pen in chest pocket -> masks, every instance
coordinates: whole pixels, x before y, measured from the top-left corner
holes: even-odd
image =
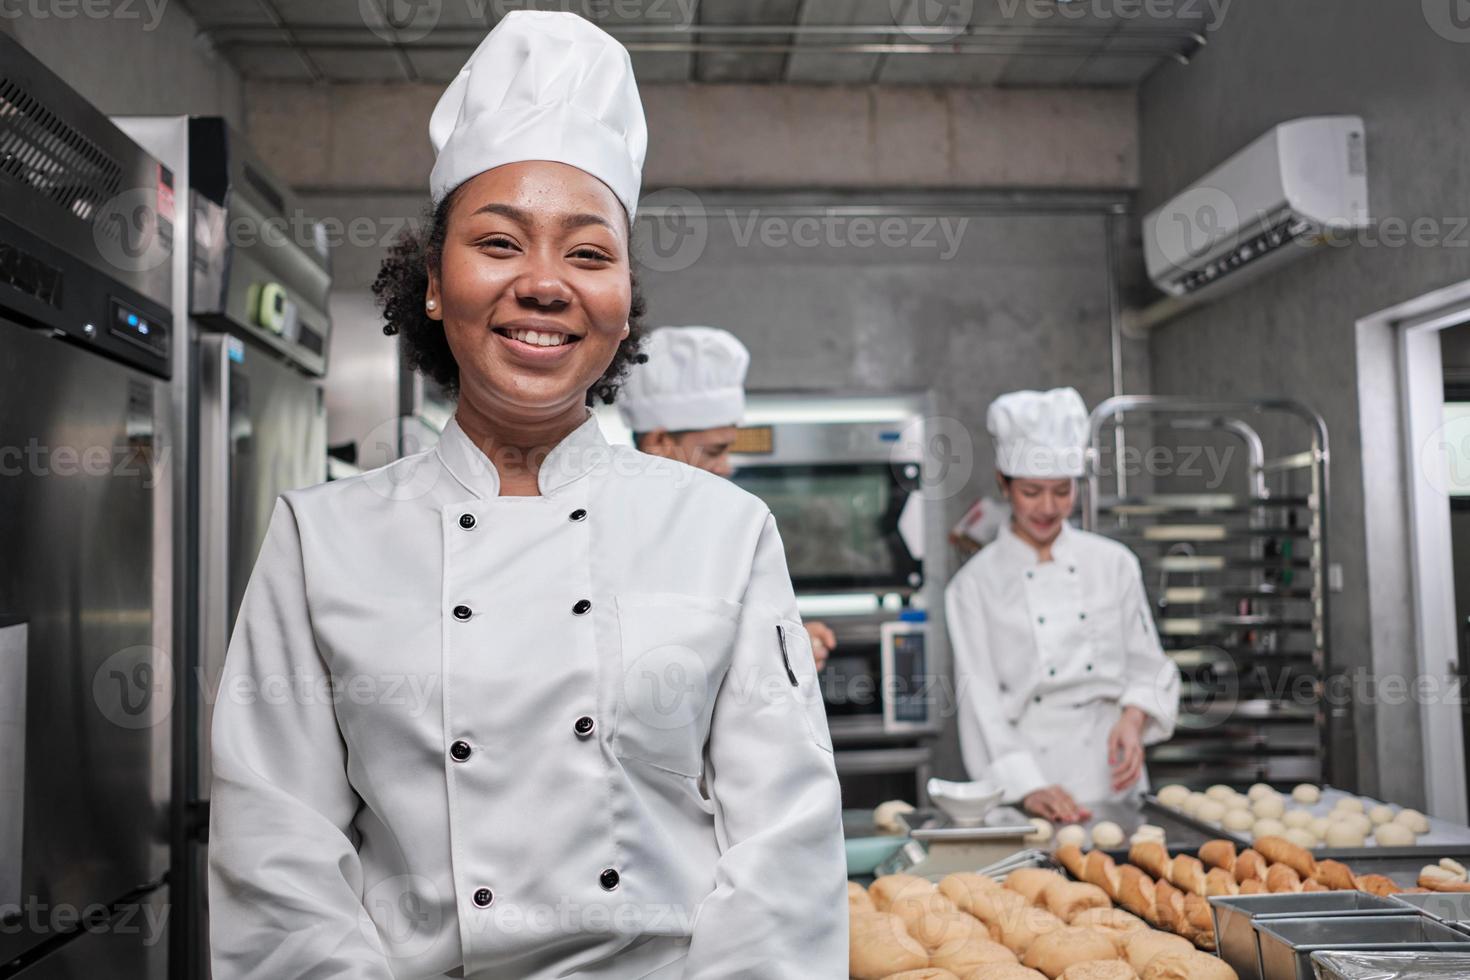
[[[778,636],[778,641],[784,667],[789,680],[792,686],[798,686],[798,681],[790,663],[784,627],[778,624],[776,628]]]

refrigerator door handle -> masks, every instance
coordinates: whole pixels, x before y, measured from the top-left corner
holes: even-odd
[[[0,908],[19,909],[21,904],[25,778],[28,623],[0,615]]]

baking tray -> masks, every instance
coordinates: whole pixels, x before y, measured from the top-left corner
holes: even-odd
[[[1311,960],[1312,953],[1322,951],[1369,952],[1470,952],[1470,934],[1420,913],[1401,916],[1352,916],[1287,918],[1262,921],[1257,928],[1260,950],[1260,974],[1264,980],[1316,980]]]
[[[1346,915],[1403,915],[1413,911],[1402,902],[1361,892],[1333,891],[1214,897],[1210,899],[1219,956],[1235,969],[1241,980],[1261,980],[1259,942],[1256,929],[1258,923],[1280,918],[1331,917]]]
[[[1217,839],[1231,840],[1241,849],[1249,847],[1249,839],[1235,832],[1225,830],[1221,827],[1198,819],[1178,809],[1164,804],[1153,794],[1144,795],[1144,810],[1166,818],[1192,829],[1203,836],[1205,841]]]
[[[1318,980],[1463,980],[1470,975],[1470,954],[1434,953],[1417,952],[1407,953],[1353,953],[1333,951],[1313,953],[1311,958]]]
[[[1402,894],[1395,896],[1398,900],[1434,918],[1447,923],[1457,924],[1463,928],[1470,924],[1470,893],[1431,893]],[[1465,975],[1470,977],[1470,970]]]

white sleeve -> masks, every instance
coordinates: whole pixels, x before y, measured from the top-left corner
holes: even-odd
[[[1132,555],[1120,575],[1122,586],[1121,609],[1125,660],[1124,669],[1124,691],[1119,700],[1120,705],[1137,707],[1148,717],[1141,736],[1145,745],[1167,741],[1173,734],[1177,719],[1180,695],[1180,675],[1177,665],[1163,651],[1155,625],[1138,561]]]
[[[714,868],[714,890],[699,906],[684,974],[686,980],[756,976],[766,980],[844,980],[848,975],[846,872],[839,785],[809,638],[801,626],[781,544],[773,518],[766,516],[742,606],[730,669],[715,699],[708,746],[708,782],[721,855]]]
[[[330,676],[315,643],[306,596],[301,543],[294,512],[283,497],[277,501],[263,546],[247,587],[225,662],[212,723],[213,775],[208,856],[211,954],[213,980],[288,980],[295,977],[392,980],[385,952],[362,904],[364,874],[348,828],[361,802],[346,776],[346,750],[329,691]]]
[[[952,649],[956,685],[960,746],[970,779],[989,778],[1004,788],[1006,802],[1017,802],[1034,791],[1049,785],[1028,747],[1008,718],[988,644],[985,617],[977,586],[962,575],[952,580],[945,593],[946,625]]]

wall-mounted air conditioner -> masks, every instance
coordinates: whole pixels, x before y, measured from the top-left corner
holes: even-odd
[[[1187,302],[1215,296],[1329,239],[1351,241],[1351,231],[1365,227],[1369,220],[1363,119],[1355,116],[1306,117],[1280,124],[1143,219],[1143,246],[1148,274],[1161,291]]]

